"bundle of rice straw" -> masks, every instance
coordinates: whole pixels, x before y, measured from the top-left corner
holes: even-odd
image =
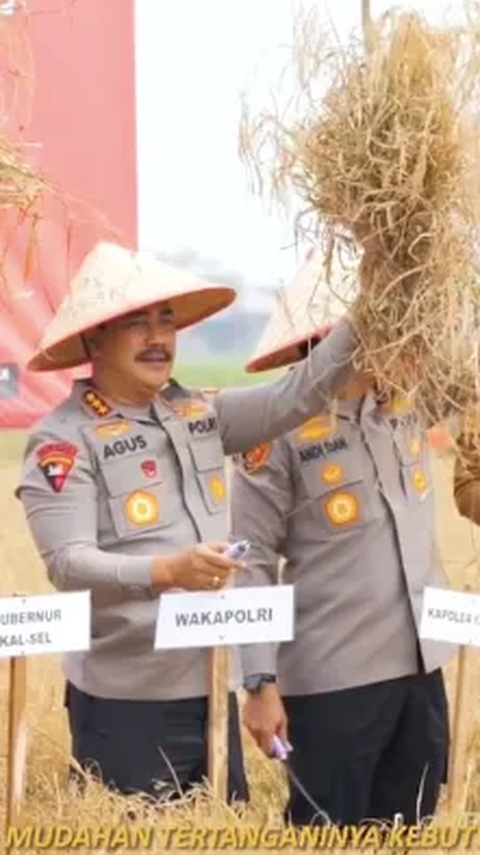
[[[269,186],[274,199],[284,206],[292,193],[304,208],[297,220],[296,232],[338,252],[345,241],[359,255],[361,296],[351,308],[361,341],[357,367],[374,372],[381,386],[397,394],[414,395],[432,424],[455,412],[462,412],[478,394],[478,338],[480,314],[479,242],[480,208],[478,142],[480,138],[479,106],[480,28],[472,17],[463,29],[433,30],[417,15],[390,12],[371,24],[368,50],[352,38],[346,48],[330,43],[312,16],[297,19],[296,64],[295,118],[279,115],[278,108],[255,115],[244,105],[240,134],[240,155],[260,179],[260,192]]]
[[[7,210],[13,208],[22,213],[28,213],[34,204],[39,200],[44,189],[46,189],[47,183],[37,170],[29,164],[22,154],[20,147],[14,144],[7,136],[0,137],[0,210]]]
[[[34,97],[34,81],[35,73],[29,23],[30,13],[24,0],[17,0],[8,3],[0,1],[0,212],[14,210],[22,214],[31,214],[46,188],[52,189],[49,183],[29,161],[26,152],[26,147],[16,140],[18,127],[27,127],[30,121]]]

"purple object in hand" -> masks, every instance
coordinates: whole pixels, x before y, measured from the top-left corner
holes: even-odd
[[[273,753],[276,758],[280,760],[286,760],[289,752],[288,749],[277,735],[273,735],[272,747]]]
[[[235,560],[243,557],[247,552],[250,546],[249,542],[247,540],[243,540],[235,543],[226,550],[224,554],[225,555]]]

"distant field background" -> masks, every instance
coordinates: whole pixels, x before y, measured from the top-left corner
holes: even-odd
[[[218,360],[217,362],[196,364],[192,363],[179,364],[175,371],[175,376],[179,381],[191,386],[231,386],[250,385],[256,383],[262,383],[279,377],[282,371],[274,371],[257,374],[250,374],[245,372],[242,364],[237,361],[228,361]]]
[[[99,787],[91,784],[83,798],[69,788],[67,781],[69,742],[63,705],[63,683],[59,658],[38,656],[29,661],[28,719],[30,730],[30,740],[27,785],[26,821],[32,823],[96,826],[101,822],[109,826],[127,819],[125,802],[108,795]],[[0,467],[2,482],[0,493],[0,518],[2,522],[0,545],[0,595],[7,596],[15,591],[34,594],[51,590],[23,519],[22,508],[12,495],[18,480],[20,461],[25,441],[24,432],[0,432]],[[286,783],[280,767],[260,754],[244,732],[248,774],[252,792],[252,803],[243,815],[237,816],[226,806],[214,801],[206,788],[175,806],[164,810],[161,815],[147,811],[144,816],[148,823],[210,825],[248,823],[281,823],[281,813],[286,797]],[[476,590],[480,590],[478,563],[480,538],[475,527],[459,517],[452,500],[452,456],[446,453],[435,456],[434,469],[437,497],[437,520],[438,538],[445,570],[455,587],[460,588],[467,582]],[[464,810],[470,814],[470,820],[480,824],[480,657],[477,650],[471,649],[472,677],[469,690],[469,738],[468,795]],[[178,379],[192,386],[221,386],[264,381],[267,376],[247,376],[239,363],[227,362],[222,365],[185,364],[175,373]],[[0,663],[0,713],[3,724],[0,739],[0,791],[3,799],[6,780],[7,698],[8,662]],[[456,681],[456,661],[446,669],[449,698],[453,705]],[[0,821],[4,822],[3,800],[0,806]],[[82,847],[75,852],[87,852]],[[73,851],[63,848],[62,853]],[[129,851],[121,848],[117,852]]]

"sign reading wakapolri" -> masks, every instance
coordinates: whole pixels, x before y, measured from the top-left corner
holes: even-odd
[[[26,655],[55,653],[90,649],[91,619],[91,599],[89,591],[20,597],[0,598],[0,657],[5,658]]]
[[[204,592],[163,594],[160,598],[154,649],[198,647],[289,641],[294,638],[294,602],[292,585],[276,585],[272,586],[227,589],[219,592]]]
[[[480,595],[435,588],[426,588],[424,594],[423,609],[420,630],[421,637],[433,640],[480,647]]]

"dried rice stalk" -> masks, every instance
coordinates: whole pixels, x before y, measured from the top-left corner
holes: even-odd
[[[21,214],[30,213],[32,208],[41,198],[43,191],[51,187],[35,168],[29,163],[24,147],[14,140],[11,129],[28,126],[34,97],[34,80],[35,72],[28,23],[29,13],[26,4],[23,0],[8,3],[0,1],[0,211],[15,209]]]
[[[23,157],[18,147],[4,137],[0,137],[0,209],[7,209],[14,208],[23,213],[28,212],[40,197],[47,184],[38,171],[31,166]]]
[[[477,394],[477,340],[479,325],[480,285],[477,242],[479,237],[480,209],[478,141],[480,137],[479,109],[480,27],[474,18],[464,30],[432,30],[418,15],[389,13],[371,26],[368,55],[353,38],[345,49],[328,42],[312,16],[297,19],[295,46],[296,92],[282,117],[277,109],[254,116],[245,104],[242,115],[240,156],[253,169],[262,195],[269,190],[274,200],[287,207],[293,193],[305,208],[297,219],[297,234],[332,244],[337,254],[345,241],[361,256],[361,298],[352,309],[361,340],[359,368],[373,372],[384,387],[401,394],[414,394],[434,423],[454,411],[462,411]]]

